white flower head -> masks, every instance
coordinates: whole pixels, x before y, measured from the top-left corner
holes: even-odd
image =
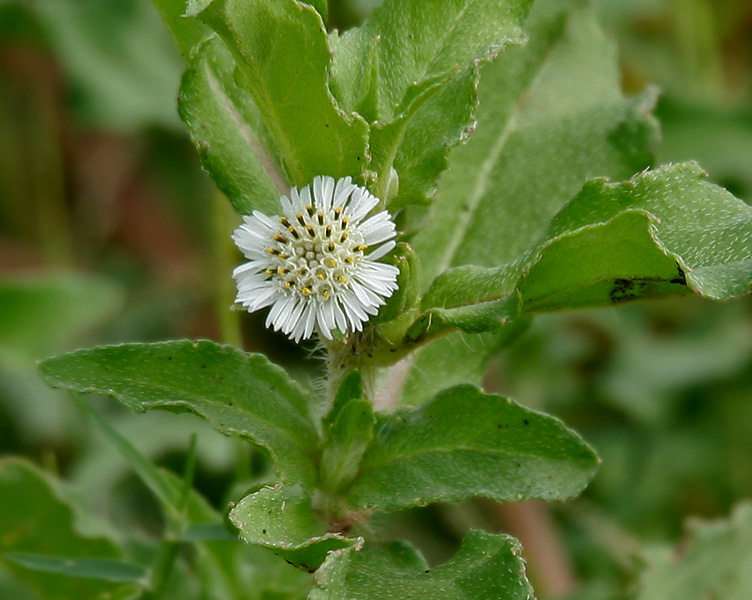
[[[297,341],[311,337],[316,329],[327,339],[332,339],[334,329],[344,334],[362,330],[364,324],[397,289],[398,268],[377,261],[394,248],[396,232],[389,213],[385,210],[366,218],[380,201],[364,188],[353,184],[350,176],[336,181],[331,177],[317,175],[311,184],[301,189],[291,188],[290,197],[280,197],[282,216],[270,217],[258,211],[244,218],[244,223],[233,232],[233,240],[249,261],[232,271],[238,290],[236,301],[250,312],[271,307],[265,324]]]

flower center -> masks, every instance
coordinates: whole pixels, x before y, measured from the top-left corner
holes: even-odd
[[[367,248],[357,228],[349,229],[349,218],[340,206],[326,211],[314,209],[313,205],[307,205],[304,212],[297,212],[295,222],[290,222],[285,216],[278,219],[282,227],[273,236],[274,244],[269,246],[267,250],[270,256],[270,266],[264,271],[270,280],[277,282],[283,290],[300,296],[316,298],[321,301],[337,295],[341,289],[347,288],[362,259]]]

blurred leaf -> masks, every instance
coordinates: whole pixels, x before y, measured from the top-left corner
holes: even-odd
[[[6,553],[27,553],[85,559],[94,556],[104,559],[118,560],[123,555],[114,543],[103,537],[86,537],[77,532],[75,515],[71,507],[63,501],[48,477],[31,464],[21,459],[6,458],[0,461],[0,505],[3,509],[0,513],[0,558]],[[5,565],[16,577],[43,597],[50,600],[62,600],[95,598],[100,593],[117,590],[117,586],[102,581],[84,580],[50,572],[43,574],[6,560]]]
[[[53,556],[23,552],[7,552],[1,555],[5,559],[28,569],[41,572],[62,574],[70,577],[101,580],[111,582],[132,582],[144,579],[146,575],[146,569],[140,565],[109,559]]]
[[[0,362],[12,368],[30,368],[36,360],[80,343],[84,334],[116,312],[122,301],[120,290],[110,282],[97,278],[71,273],[40,273],[31,277],[0,280]]]
[[[363,543],[360,538],[349,539],[338,533],[329,532],[326,525],[312,507],[311,497],[304,492],[300,486],[278,486],[264,487],[257,491],[246,496],[230,511],[229,518],[239,530],[242,538],[248,543],[270,549],[290,563],[312,572],[320,566],[330,551],[339,550]]]
[[[493,598],[503,598],[507,600],[531,600],[534,593],[526,577],[524,561],[520,557],[521,548],[519,542],[510,536],[471,531],[464,540],[456,556],[445,564],[432,568],[414,548],[405,542],[394,542],[380,549],[366,548],[360,551],[353,548],[337,553],[332,553],[316,574],[316,586],[309,596],[310,600],[372,600],[376,598],[430,598],[434,600],[487,600]]]
[[[182,81],[179,99],[179,112],[189,131],[203,163],[220,189],[225,193],[238,213],[249,214],[256,209],[271,215],[279,211],[279,191],[268,174],[276,171],[277,167],[271,163],[273,159],[265,150],[258,132],[264,130],[261,118],[249,93],[237,86],[234,76],[235,61],[221,39],[213,37],[194,50],[192,59]]]
[[[692,522],[690,528],[691,539],[679,552],[668,548],[648,550],[644,557],[646,563],[637,595],[638,600],[663,600],[667,598],[681,598],[685,600],[705,600],[709,598],[721,598],[725,600],[745,600],[752,596],[752,571],[749,567],[752,562],[752,505],[746,503],[738,505],[728,521],[703,522]]]
[[[157,12],[149,0],[33,0],[32,4],[55,52],[72,83],[79,121],[93,126],[128,131],[152,125],[176,128],[179,124],[176,114],[174,100],[182,67],[182,62]]]
[[[368,126],[359,116],[347,114],[337,108],[328,86],[331,54],[321,16],[310,5],[290,0],[260,0],[250,4],[242,0],[222,0],[213,2],[200,16],[220,34],[235,57],[241,74],[240,85],[249,90],[270,133],[290,181],[297,186],[307,185],[317,175],[328,175],[338,178],[348,175],[357,176],[365,167]]]
[[[376,426],[376,436],[364,455],[360,471],[348,493],[351,506],[390,511],[437,502],[457,502],[477,495],[501,501],[517,501],[533,498],[550,500],[571,497],[580,492],[591,479],[598,465],[598,459],[593,450],[574,432],[566,428],[558,419],[530,410],[500,396],[485,394],[472,385],[453,387],[441,393],[432,401],[419,408],[380,416]]]
[[[318,436],[309,415],[309,401],[306,393],[293,383],[285,372],[263,356],[250,354],[208,341],[177,341],[154,344],[131,344],[83,350],[43,361],[40,365],[41,374],[50,385],[83,393],[95,393],[116,398],[133,410],[140,412],[153,409],[164,409],[173,412],[192,412],[210,422],[217,430],[228,435],[238,435],[269,450],[282,480],[301,483],[309,488],[317,478],[313,460],[317,452]]]
[[[663,97],[657,107],[663,133],[659,156],[661,162],[678,162],[695,159],[711,174],[712,178],[749,202],[752,201],[752,173],[748,167],[752,162],[752,113],[747,104],[738,110],[724,109],[710,105],[698,105],[687,102],[684,98]]]

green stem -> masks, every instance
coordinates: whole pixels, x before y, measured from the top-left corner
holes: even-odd
[[[215,313],[219,329],[219,335],[221,341],[239,348],[243,347],[239,313],[231,309],[235,296],[235,286],[231,274],[236,262],[236,251],[229,232],[237,225],[237,217],[224,195],[217,188],[212,196],[212,229],[211,233],[212,251],[212,271],[214,276],[215,302]]]
[[[152,567],[149,585],[150,590],[144,596],[144,600],[161,600],[164,596],[172,571],[174,564],[180,549],[181,542],[166,536],[161,543]]]

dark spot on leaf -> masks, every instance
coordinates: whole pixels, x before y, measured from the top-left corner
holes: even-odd
[[[266,529],[262,529],[262,533],[265,534],[267,534],[267,530]]]
[[[529,420],[528,419],[524,419],[523,421],[524,425],[528,425],[529,424]]]
[[[203,369],[207,368],[206,364],[202,364],[201,367]]]
[[[232,407],[235,404],[231,401],[229,401],[228,404],[228,406]]]
[[[424,572],[424,573],[428,574],[430,571],[430,569],[426,569]]]
[[[172,358],[171,356],[170,356],[167,357],[171,362]]]

